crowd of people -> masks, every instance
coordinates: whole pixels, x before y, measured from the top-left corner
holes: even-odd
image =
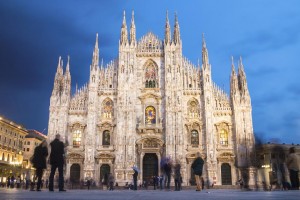
[[[20,176],[16,177],[13,176],[7,177],[6,187],[11,188],[22,188],[29,189],[32,191],[41,191],[44,185],[50,192],[54,191],[54,176],[57,168],[59,173],[58,186],[59,191],[64,192],[66,191],[64,186],[65,184],[63,173],[63,167],[65,163],[64,153],[65,145],[60,139],[60,135],[58,133],[54,140],[50,143],[51,151],[49,158],[51,169],[49,179],[42,180],[44,169],[47,169],[48,146],[47,142],[43,141],[40,145],[35,148],[34,154],[30,160],[33,166],[36,170],[36,171],[33,181],[28,178],[21,180]],[[174,190],[179,192],[182,188],[182,177],[180,160],[176,159],[175,162],[169,157],[163,157],[160,164],[161,168],[160,171],[161,175],[155,174],[151,177],[144,177],[143,182],[139,184],[139,187],[147,189],[149,184],[153,185],[153,189],[170,190],[171,179],[173,176],[175,186]],[[282,181],[282,187],[286,189],[299,190],[299,157],[296,155],[294,147],[289,148],[289,154],[286,160],[286,165],[289,171],[290,183],[286,181]],[[195,176],[196,187],[196,191],[200,191],[203,189],[204,183],[202,176],[204,161],[199,152],[198,151],[196,159],[192,163],[191,167]],[[137,166],[132,166],[132,184],[126,183],[125,188],[136,190],[138,189],[138,178],[140,172]],[[116,186],[118,189],[118,183],[115,183],[115,179],[112,173],[106,174],[105,183],[100,183],[106,185],[108,190],[114,190]],[[85,184],[89,190],[92,185],[97,185],[91,179],[87,179]],[[242,187],[246,184],[242,178],[236,183]]]

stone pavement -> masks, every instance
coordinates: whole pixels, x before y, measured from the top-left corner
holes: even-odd
[[[140,199],[145,200],[157,200],[161,199],[166,200],[187,200],[192,199],[199,200],[203,199],[204,200],[236,200],[234,199],[250,200],[254,199],[256,200],[260,200],[264,199],[269,200],[281,200],[285,199],[290,200],[300,200],[300,191],[273,191],[269,192],[261,191],[247,191],[224,189],[216,189],[204,190],[200,192],[190,189],[179,191],[141,190],[136,191],[128,190],[116,190],[112,191],[96,190],[68,190],[65,192],[59,192],[57,191],[51,192],[44,190],[40,192],[16,189],[12,189],[0,188],[0,200],[21,200],[25,199],[29,200],[42,199],[53,199],[58,200],[62,199],[77,200],[97,200],[133,200],[131,199],[138,200]]]

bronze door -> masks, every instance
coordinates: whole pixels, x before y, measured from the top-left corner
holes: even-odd
[[[146,182],[151,183],[152,181],[152,177],[154,176],[158,176],[158,159],[156,154],[154,153],[147,153],[144,155],[143,162],[143,181],[148,181]]]

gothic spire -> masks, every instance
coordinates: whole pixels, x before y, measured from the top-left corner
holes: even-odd
[[[206,45],[204,34],[203,32],[202,37],[202,63],[204,68],[207,69],[205,68],[209,66],[209,64],[208,51]]]
[[[135,44],[136,40],[136,29],[134,19],[134,11],[132,11],[131,25],[130,30],[130,44]]]
[[[128,42],[128,38],[127,34],[128,36],[127,29],[125,14],[125,10],[124,9],[123,18],[123,22],[121,28],[121,33],[120,44],[122,44],[126,45]]]
[[[57,69],[56,75],[57,74],[58,75],[62,75],[63,73],[63,69],[61,56],[59,56],[58,64]]]
[[[239,87],[242,94],[243,95],[245,95],[248,90],[247,84],[245,70],[244,72],[244,67],[242,61],[242,57],[240,57],[238,69],[238,75]]]
[[[64,92],[69,95],[71,90],[71,81],[70,66],[70,56],[68,56],[68,59],[66,67],[66,71],[64,77]]]
[[[170,44],[171,40],[171,32],[168,16],[168,10],[166,13],[166,17],[165,32],[165,44]]]
[[[232,63],[231,68],[232,66],[232,72],[231,73],[232,75],[236,75],[234,63],[234,59],[233,56],[231,57]]]
[[[92,64],[91,69],[96,69],[99,65],[99,55],[98,40],[98,32],[96,35],[96,40],[94,49],[93,53]]]
[[[178,44],[180,44],[181,40],[180,39],[180,32],[178,20],[177,13],[175,13],[175,23],[174,28],[173,41],[175,45]]]
[[[233,56],[231,57],[232,61],[232,66],[231,66],[232,68],[230,80],[230,93],[232,97],[233,99],[234,97],[234,95],[239,93],[237,93],[238,91],[238,83],[237,76],[235,71],[234,60]]]

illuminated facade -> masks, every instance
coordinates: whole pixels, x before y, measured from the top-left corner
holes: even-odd
[[[6,182],[6,178],[13,175],[14,177],[21,176],[22,170],[21,172],[22,167],[23,157],[23,142],[27,134],[28,134],[26,129],[12,121],[9,120],[2,117],[0,117],[0,182]]]
[[[66,177],[75,182],[87,178],[92,178],[98,183],[102,181],[105,173],[112,172],[117,182],[121,185],[132,181],[133,170],[130,168],[135,164],[140,168],[139,181],[145,180],[154,175],[160,175],[160,159],[165,156],[170,156],[173,160],[178,159],[181,163],[182,167],[183,185],[190,185],[194,177],[190,166],[198,151],[205,157],[204,176],[205,180],[216,185],[234,185],[239,178],[239,168],[249,168],[249,158],[253,151],[254,142],[252,120],[252,107],[242,60],[240,59],[237,73],[232,61],[232,67],[229,96],[213,82],[206,43],[204,37],[202,45],[202,65],[195,65],[182,55],[182,45],[178,20],[175,18],[174,32],[171,38],[171,29],[167,16],[165,27],[165,37],[163,41],[152,33],[147,33],[140,40],[136,41],[136,30],[133,13],[129,33],[124,15],[119,43],[119,57],[105,65],[99,63],[98,34],[91,63],[89,80],[86,85],[71,94],[71,79],[69,57],[65,71],[60,57],[55,77],[54,86],[50,101],[48,139],[53,140],[56,134],[60,133],[67,146],[67,156]],[[250,177],[255,173],[251,170]]]

